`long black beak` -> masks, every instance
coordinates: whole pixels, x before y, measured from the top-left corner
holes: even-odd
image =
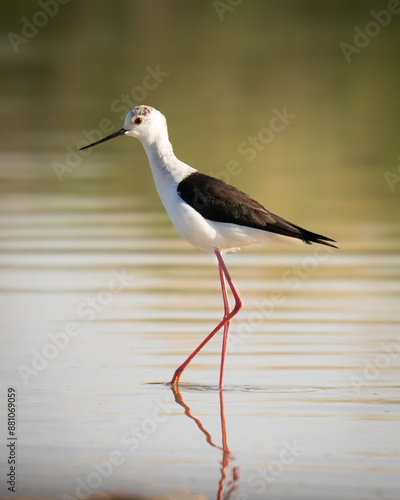
[[[126,129],[123,128],[118,131],[113,133],[106,137],[93,143],[88,145],[81,148],[79,149],[82,150],[87,149],[114,138],[124,134],[126,133]]]

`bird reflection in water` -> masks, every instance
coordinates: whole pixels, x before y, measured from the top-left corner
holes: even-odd
[[[227,478],[231,460],[233,458],[228,444],[224,402],[224,391],[219,391],[220,405],[220,413],[222,442],[222,447],[217,445],[213,442],[211,434],[206,430],[199,419],[192,415],[190,407],[184,402],[179,386],[171,386],[171,389],[174,395],[175,401],[184,408],[185,414],[187,416],[195,422],[200,431],[204,434],[209,445],[222,451],[221,472],[221,476],[218,489],[217,500],[229,500],[234,492],[238,489],[238,482],[240,478],[240,468],[237,466],[232,468],[232,479],[228,482],[226,494],[224,495],[225,483]]]

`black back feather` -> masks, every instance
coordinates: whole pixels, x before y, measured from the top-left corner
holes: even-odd
[[[198,172],[194,172],[180,182],[177,189],[182,199],[196,210],[205,218],[212,221],[241,225],[299,239],[308,244],[317,243],[335,248],[338,248],[329,242],[336,242],[327,237],[306,230],[270,212],[264,207],[245,193],[219,179]]]

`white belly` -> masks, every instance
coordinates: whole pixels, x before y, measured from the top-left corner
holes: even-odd
[[[208,252],[212,252],[216,249],[221,250],[229,250],[233,251],[243,246],[258,242],[264,239],[264,232],[259,230],[233,224],[217,222],[205,219],[194,209],[180,198],[177,193],[175,201],[170,203],[165,204],[166,209],[177,232],[191,244],[200,249]]]

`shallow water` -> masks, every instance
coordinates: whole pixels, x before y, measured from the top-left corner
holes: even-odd
[[[400,255],[389,251],[362,252],[360,243],[349,241],[342,250],[276,244],[270,248],[254,247],[226,257],[226,263],[244,301],[244,308],[232,323],[223,394],[218,391],[221,334],[209,343],[184,372],[180,389],[173,392],[167,384],[175,370],[221,318],[223,309],[215,257],[193,250],[175,234],[163,212],[109,210],[112,200],[106,200],[105,210],[85,210],[86,197],[62,198],[58,201],[76,210],[50,211],[54,199],[33,194],[11,209],[6,196],[0,221],[3,236],[1,248],[2,317],[5,358],[2,364],[2,392],[12,385],[17,389],[18,487],[19,496],[65,498],[84,498],[107,491],[110,497],[153,498],[230,498],[240,500],[258,498],[305,498],[358,499],[396,499],[400,491],[399,338]],[[390,248],[399,243],[396,226],[386,230],[393,237],[380,245]],[[118,203],[140,205],[142,199],[122,200]]]

